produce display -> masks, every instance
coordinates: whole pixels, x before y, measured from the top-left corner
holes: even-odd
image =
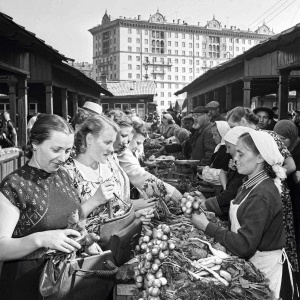
[[[153,221],[153,228],[144,228],[144,235],[136,249],[136,257],[139,263],[134,269],[136,286],[137,288],[134,293],[134,299],[155,300],[165,299],[184,300],[237,299],[260,300],[271,299],[271,293],[263,274],[248,261],[239,258],[230,253],[222,246],[193,226],[190,220],[191,214],[199,210],[202,194],[197,191],[185,194],[180,205],[184,215],[178,215],[168,214]],[[227,227],[227,222],[221,221],[212,214],[205,213],[211,221],[223,227]]]

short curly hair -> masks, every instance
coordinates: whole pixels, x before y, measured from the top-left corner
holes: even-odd
[[[79,131],[77,133],[76,132],[74,146],[75,144],[76,153],[79,154],[85,153],[87,147],[86,138],[89,133],[93,135],[94,136],[99,136],[99,135],[105,128],[110,127],[114,129],[117,133],[119,131],[119,127],[107,117],[102,115],[93,114],[84,121]]]

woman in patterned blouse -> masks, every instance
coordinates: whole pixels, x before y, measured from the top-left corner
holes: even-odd
[[[36,121],[31,131],[29,145],[27,151],[28,162],[22,167],[9,175],[0,183],[0,261],[4,261],[0,279],[0,298],[13,300],[24,299],[39,299],[39,277],[45,262],[42,251],[35,251],[49,248],[69,253],[81,247],[78,243],[68,236],[79,237],[80,233],[71,229],[66,229],[68,222],[68,218],[75,209],[79,211],[82,217],[86,217],[93,210],[100,205],[106,203],[112,196],[112,188],[108,186],[103,187],[88,201],[81,205],[78,200],[78,196],[67,173],[59,167],[68,157],[73,146],[74,138],[73,130],[64,119],[56,115],[44,115]]]

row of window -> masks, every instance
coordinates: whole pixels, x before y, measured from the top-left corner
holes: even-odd
[[[165,80],[164,79],[164,75],[160,75],[152,74],[152,78],[155,79]],[[133,78],[133,74],[132,73],[128,73],[128,78],[131,79]],[[141,75],[140,74],[136,74],[136,79],[140,79],[141,77]],[[186,81],[187,79],[187,77],[186,76],[182,76],[182,81]],[[175,81],[179,81],[179,76],[175,75]],[[189,76],[188,79],[190,81],[192,81],[193,80],[193,76]],[[171,77],[171,75],[168,75],[168,80],[172,80]]]
[[[160,106],[165,106],[165,103],[167,103],[167,106],[170,107],[172,103],[171,101],[166,101],[168,102],[162,101],[160,101]]]

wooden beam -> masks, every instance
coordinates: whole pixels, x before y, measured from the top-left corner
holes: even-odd
[[[289,83],[288,85],[289,79],[289,71],[285,72],[281,72],[279,78],[278,100],[279,116],[279,120],[283,119],[287,119],[288,115],[288,107],[289,87]]]
[[[18,146],[21,147],[25,146],[27,143],[27,121],[28,105],[28,101],[27,88],[28,90],[27,83],[27,78],[22,77],[18,79]]]
[[[9,91],[9,101],[10,107],[9,111],[10,113],[10,117],[15,127],[16,126],[17,126],[16,120],[17,106],[16,88],[16,82],[10,82],[8,83]]]
[[[243,96],[243,106],[246,107],[250,108],[251,106],[251,80],[247,79],[244,79]]]
[[[77,98],[78,94],[76,93],[71,93],[72,97],[72,102],[73,106],[72,104],[73,110],[73,116],[72,114],[73,118],[76,114],[78,110],[78,96]]]
[[[218,101],[219,103],[219,91],[218,90],[214,90],[213,93],[213,97],[214,101]]]
[[[62,112],[62,117],[67,120],[68,118],[68,102],[67,91],[69,90],[65,89],[61,89],[61,96]]]
[[[232,86],[230,85],[226,85],[226,109],[229,110],[232,108]]]
[[[45,94],[46,92],[46,113],[49,114],[53,114],[53,90],[52,83],[50,84],[45,84],[46,89]]]

